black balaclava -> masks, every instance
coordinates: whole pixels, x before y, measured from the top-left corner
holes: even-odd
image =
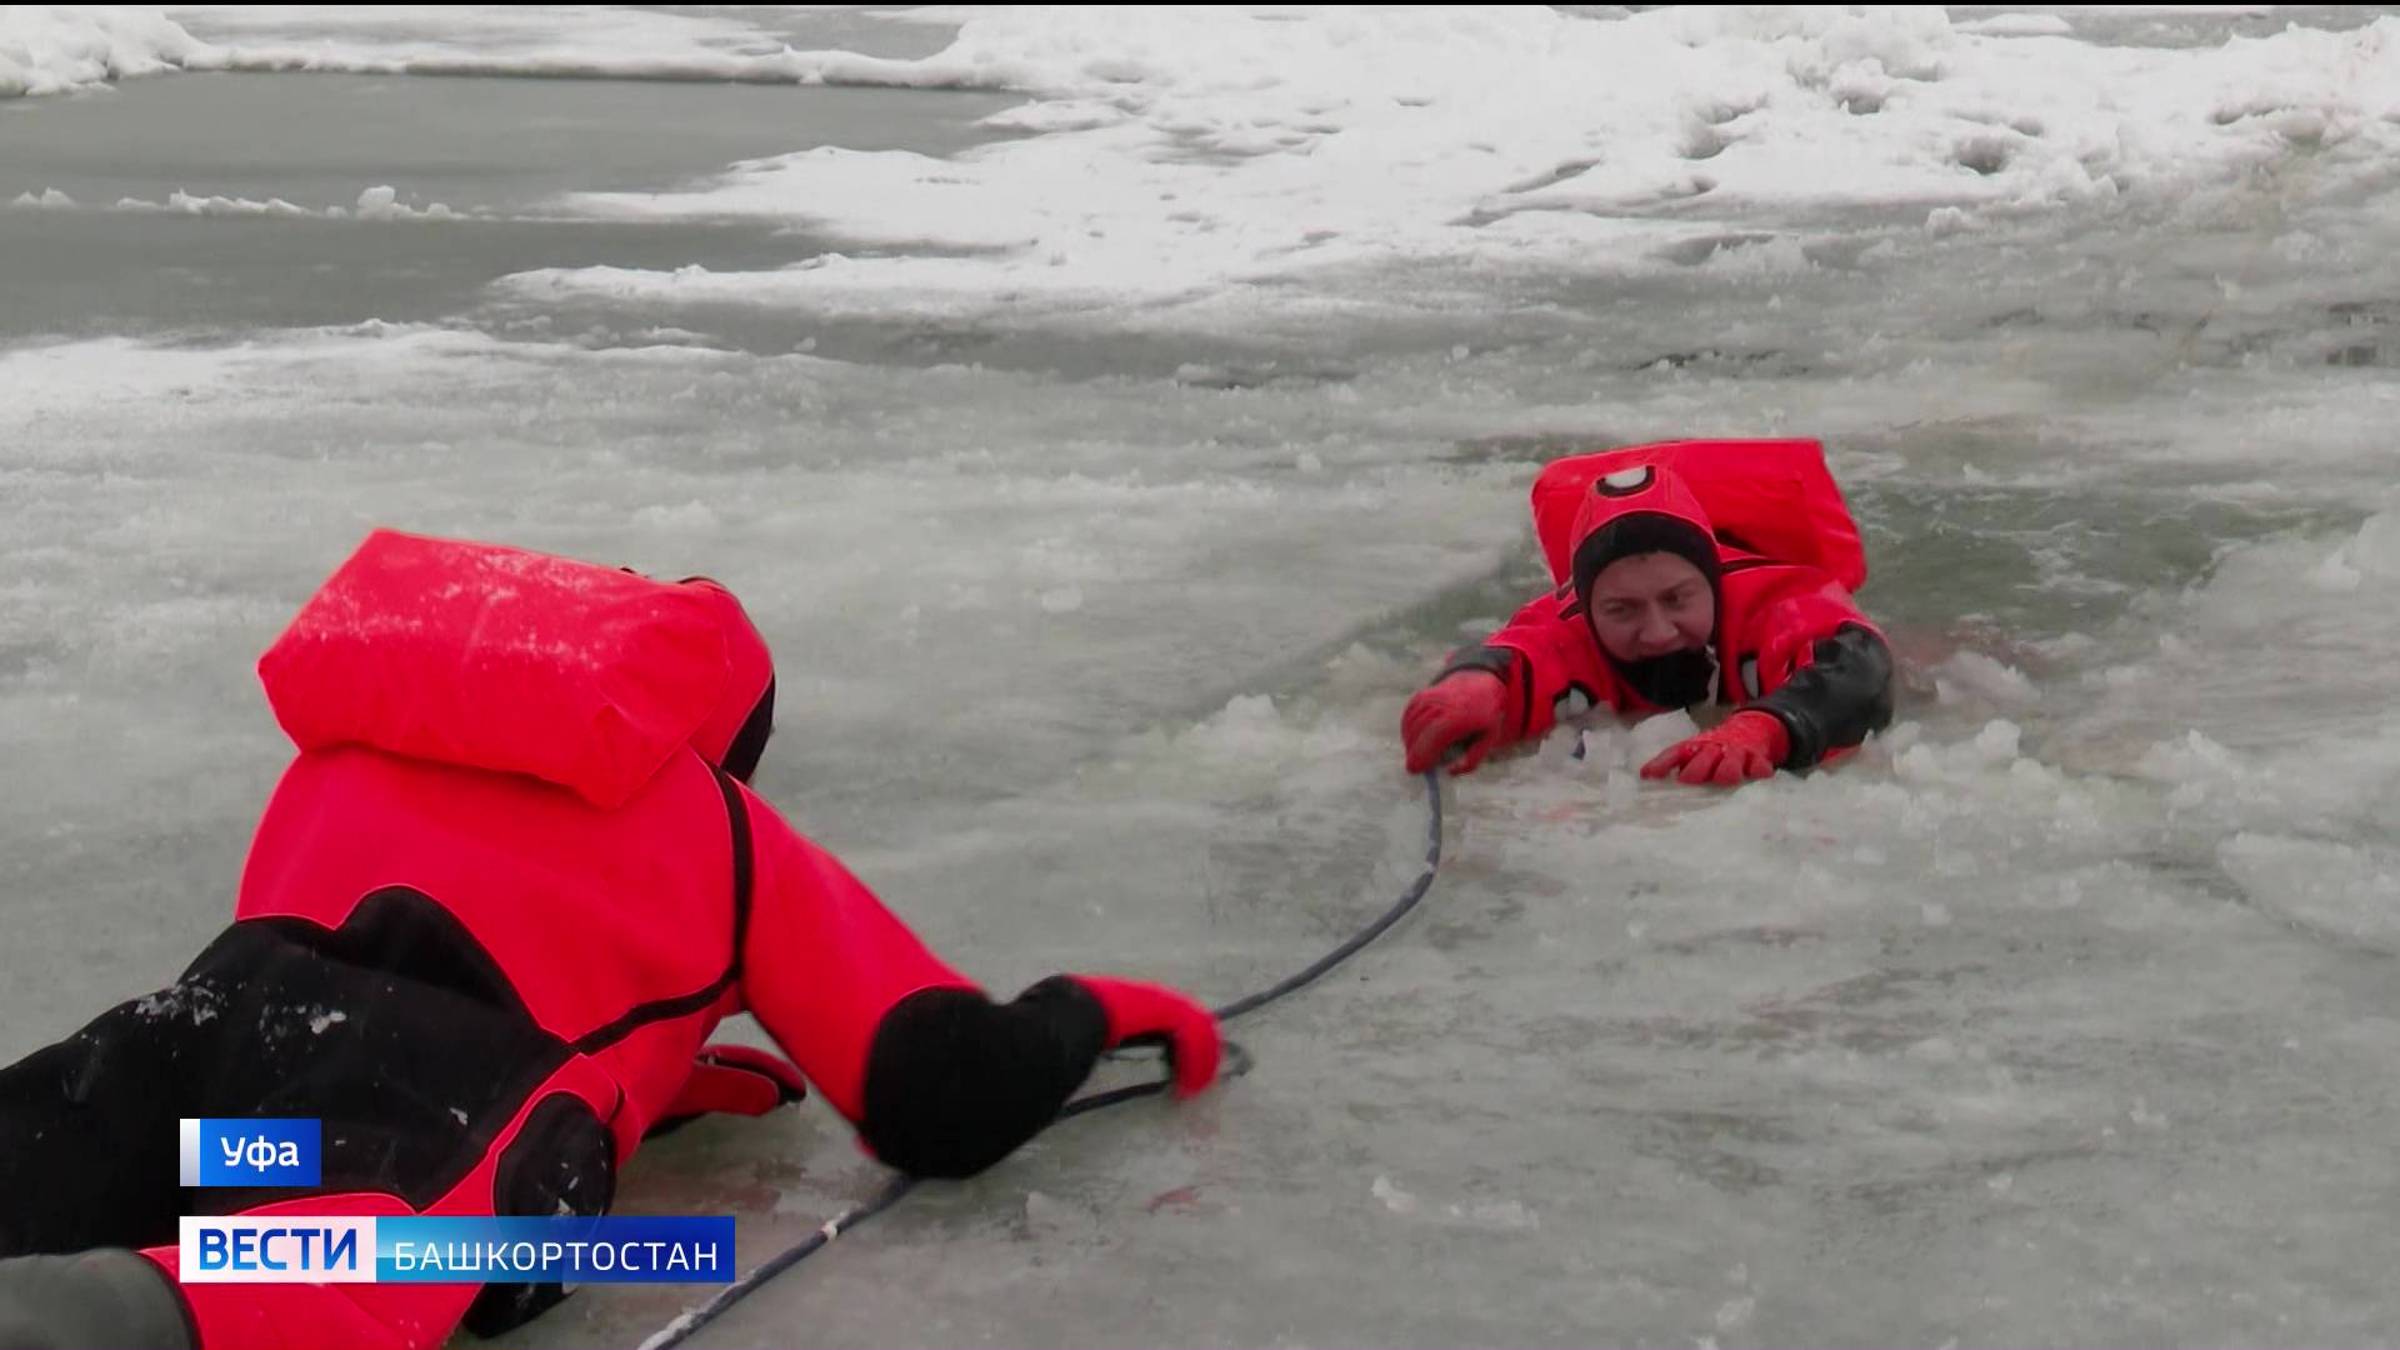
[[[1602,655],[1621,678],[1641,697],[1660,708],[1682,708],[1709,701],[1717,695],[1718,664],[1715,649],[1722,624],[1721,569],[1714,541],[1697,523],[1681,516],[1647,509],[1622,514],[1592,530],[1578,545],[1573,556],[1573,585],[1590,624],[1591,589],[1600,572],[1619,559],[1655,552],[1671,553],[1692,563],[1708,581],[1717,616],[1706,646],[1639,661],[1621,660],[1600,643]]]

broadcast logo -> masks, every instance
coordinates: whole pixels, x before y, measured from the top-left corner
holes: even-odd
[[[186,1283],[729,1283],[735,1278],[734,1221],[730,1216],[675,1218],[586,1216],[523,1217],[406,1215],[365,1217],[253,1213],[179,1218],[179,1277]],[[322,1127],[315,1119],[181,1119],[180,1123],[180,1183],[187,1187],[314,1188],[323,1184]]]

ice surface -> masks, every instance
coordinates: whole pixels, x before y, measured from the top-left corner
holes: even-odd
[[[2400,150],[2400,18],[2341,33],[2303,29],[2175,51],[1981,32],[1924,8],[1861,15],[1824,7],[1665,9],[1603,23],[1551,9],[1237,13],[1131,7],[1103,12],[1000,11],[968,17],[950,49],[915,64],[908,79],[996,83],[1039,96],[1000,123],[1039,134],[942,160],[822,146],[744,166],[705,191],[575,196],[573,207],[616,215],[775,216],[886,248],[972,250],[970,256],[826,256],[774,274],[541,272],[518,283],[545,296],[575,290],[658,303],[803,305],[841,312],[905,293],[937,309],[1144,309],[1240,283],[1398,258],[1503,258],[1565,268],[1620,265],[1628,232],[1663,243],[1693,235],[1673,223],[1691,216],[1866,205],[1910,208],[1952,222],[2131,195],[2153,202],[2237,179],[2305,147],[2311,173],[2335,180],[2372,173]],[[1795,238],[1717,254],[1738,275],[1762,276],[1806,266]]]
[[[124,7],[11,5],[0,9],[0,99],[67,92],[96,87],[114,79],[160,73],[206,57],[210,49],[157,11]]]
[[[1543,457],[1589,443],[1729,431],[1825,436],[1876,569],[1863,597],[1901,658],[1899,723],[1849,765],[1719,796],[1640,782],[1637,765],[1694,722],[1595,723],[1451,784],[1446,867],[1424,911],[1320,987],[1235,1029],[1259,1067],[1215,1094],[1068,1124],[977,1181],[931,1188],[812,1259],[704,1334],[698,1344],[2351,1344],[2389,1334],[2400,1028],[2390,1000],[2400,751],[2390,579],[2400,568],[2400,184],[2391,167],[2393,19],[2174,14],[2035,25],[1968,14],[1663,14],[1586,11],[1201,18],[964,11],[873,60],[992,77],[1028,96],[998,148],[893,147],[798,110],[774,157],[633,174],[595,148],[539,210],[367,168],[332,127],[292,150],[292,181],[186,139],[173,166],[196,201],[459,208],[460,220],[373,230],[318,215],[116,213],[90,174],[9,185],[5,230],[121,230],[188,276],[119,324],[18,329],[0,353],[0,881],[13,923],[0,963],[9,1055],[166,980],[214,930],[284,750],[249,673],[257,652],[370,524],[489,537],[735,585],[779,652],[781,724],[760,784],[966,969],[1006,991],[1058,968],[1120,970],[1230,998],[1301,965],[1390,901],[1417,871],[1424,807],[1393,742],[1402,699],[1445,655],[1540,587],[1522,493]],[[213,48],[329,49],[353,68],[450,51],[498,68],[639,38],[692,68],[828,47],[805,15],[746,10],[566,21],[176,12]],[[737,1213],[746,1260],[798,1239],[881,1183],[839,1122],[815,1105],[762,1122],[706,1122],[643,1151],[619,1199],[626,1212]],[[509,1344],[635,1344],[698,1295],[587,1288]],[[507,286],[339,288],[360,260],[464,249],[511,229]],[[452,81],[361,85],[404,121],[462,101]],[[713,211],[743,213],[761,255],[725,258]],[[11,103],[15,127],[79,112],[69,97]]]

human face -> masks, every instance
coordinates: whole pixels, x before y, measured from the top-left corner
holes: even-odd
[[[1715,599],[1705,574],[1688,560],[1674,553],[1652,552],[1620,558],[1601,570],[1594,580],[1589,598],[1589,621],[1604,650],[1621,661],[1640,661],[1707,647],[1715,622]]]

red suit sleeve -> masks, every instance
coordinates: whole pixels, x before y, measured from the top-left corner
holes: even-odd
[[[911,996],[932,989],[976,990],[976,985],[939,959],[833,855],[794,832],[774,810],[744,791],[751,821],[755,863],[753,902],[742,959],[742,990],[746,1007],[833,1107],[854,1124],[865,1119],[865,1076],[877,1032],[889,1012]]]
[[[1508,719],[1503,736],[1504,743],[1530,741],[1545,735],[1560,719],[1601,705],[1622,709],[1624,701],[1617,681],[1605,666],[1575,598],[1563,588],[1532,599],[1479,647],[1457,656],[1441,674],[1471,669],[1484,670],[1501,678],[1508,687]]]
[[[1800,583],[1765,597],[1755,609],[1749,641],[1757,653],[1757,697],[1747,705],[1778,717],[1791,739],[1783,767],[1803,770],[1862,742],[1866,736],[1888,725],[1893,714],[1893,667],[1887,645],[1844,588],[1812,570],[1791,569]]]

